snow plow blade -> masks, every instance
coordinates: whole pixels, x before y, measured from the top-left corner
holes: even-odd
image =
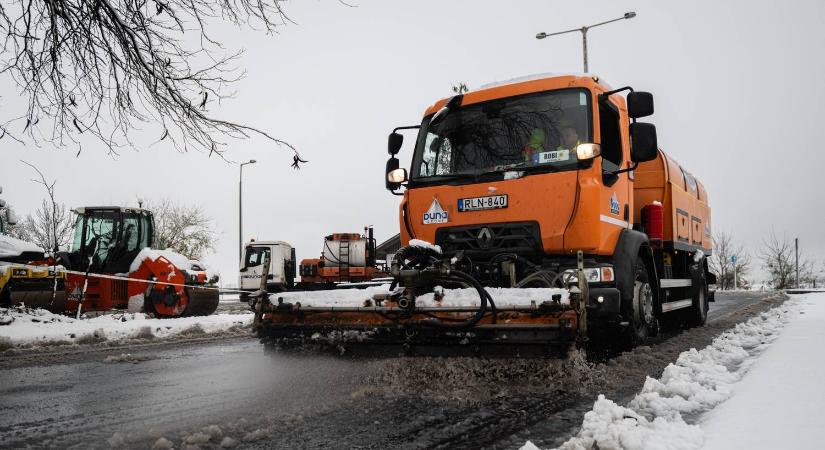
[[[452,329],[435,326],[430,322],[435,316],[446,322],[460,323],[474,315],[477,308],[430,307],[418,308],[412,311],[397,307],[336,308],[325,307],[286,308],[265,313],[258,333],[265,344],[281,348],[291,348],[313,346],[351,354],[377,355],[402,353],[414,355],[562,356],[577,340],[577,314],[572,308],[550,302],[536,307],[504,307],[490,312],[472,326]],[[403,315],[406,319],[394,317]]]
[[[183,316],[205,316],[213,314],[216,310],[219,302],[219,292],[215,289],[192,287],[186,287],[185,289],[189,302]]]
[[[281,294],[273,304],[270,297],[256,298],[253,308],[256,312],[254,324],[264,344],[279,348],[302,347],[331,347],[341,353],[369,354],[448,355],[532,356],[564,355],[573,345],[584,344],[586,333],[586,313],[581,289],[545,288],[488,288],[467,273],[455,267],[452,260],[439,258],[440,254],[429,248],[405,247],[398,252],[392,266],[393,283],[386,288],[358,292],[330,291],[325,293]]]

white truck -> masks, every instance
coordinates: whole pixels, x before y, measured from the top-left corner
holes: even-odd
[[[253,241],[248,242],[244,247],[242,253],[241,266],[239,272],[239,290],[244,291],[240,296],[240,300],[245,302],[249,301],[249,294],[258,291],[261,287],[261,279],[263,271],[263,261],[269,257],[269,267],[266,286],[269,293],[281,292],[293,288],[295,284],[296,271],[295,250],[290,244],[282,241]]]

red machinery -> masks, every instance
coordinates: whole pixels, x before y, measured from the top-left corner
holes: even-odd
[[[173,317],[211,314],[216,310],[219,298],[217,289],[206,289],[215,283],[217,279],[208,280],[203,265],[177,253],[150,249],[154,236],[154,225],[152,213],[144,209],[113,207],[88,207],[75,209],[77,216],[72,252],[61,254],[61,262],[68,270],[65,283],[67,296],[65,310],[69,312],[77,312],[79,303],[82,311],[99,311],[115,309],[150,312],[160,317]]]
[[[388,276],[387,272],[383,271],[376,267],[376,242],[373,236],[373,227],[366,227],[363,235],[356,233],[335,233],[325,237],[323,250],[320,258],[302,260],[300,266],[301,284],[306,286],[317,285],[331,285],[337,282],[362,282]]]

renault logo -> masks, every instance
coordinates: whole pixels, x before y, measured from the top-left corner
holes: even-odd
[[[481,248],[488,248],[492,239],[492,233],[488,227],[482,227],[477,237],[478,243]]]

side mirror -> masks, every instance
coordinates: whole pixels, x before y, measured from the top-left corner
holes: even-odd
[[[653,96],[650,92],[634,91],[628,94],[627,97],[628,115],[632,118],[636,119],[652,115],[654,112]]]
[[[652,160],[657,157],[658,147],[655,125],[648,123],[637,122],[630,124],[631,152],[631,159],[635,164]]]
[[[400,150],[403,143],[403,135],[396,132],[392,132],[388,138],[388,153],[393,156],[397,154]]]
[[[387,190],[394,191],[400,188],[403,182],[407,181],[408,175],[406,169],[399,168],[399,160],[393,157],[387,161],[386,168],[385,186]]]

